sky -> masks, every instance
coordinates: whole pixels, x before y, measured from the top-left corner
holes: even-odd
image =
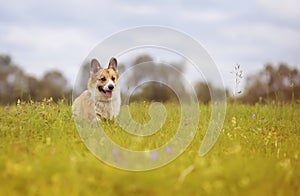
[[[34,0],[19,1],[15,0],[6,1],[0,0],[0,54],[7,54],[11,56],[14,63],[18,65],[27,73],[38,77],[42,76],[45,71],[59,69],[73,85],[81,65],[92,49],[104,40],[112,35],[121,31],[135,27],[151,25],[167,27],[186,33],[201,44],[210,55],[219,69],[226,85],[230,86],[235,81],[232,72],[236,64],[240,64],[245,77],[263,68],[267,62],[276,65],[283,62],[300,69],[300,0],[260,0],[246,1],[226,0],[222,1],[212,0],[208,1],[196,0],[156,0],[150,1],[130,0],[126,1],[116,0],[105,1],[101,0],[92,1],[64,0],[46,0],[42,1]]]

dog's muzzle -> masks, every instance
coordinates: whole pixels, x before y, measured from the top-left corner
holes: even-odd
[[[109,90],[104,90],[102,86],[99,86],[97,87],[100,93],[101,92],[103,93],[109,98],[113,97],[112,96],[112,91],[114,88],[114,86],[112,85],[110,85],[108,86]]]

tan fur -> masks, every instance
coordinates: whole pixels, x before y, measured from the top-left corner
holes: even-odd
[[[91,96],[91,93],[87,90],[86,90],[78,97],[77,97],[73,103],[72,108],[73,114],[75,118],[79,118],[81,117],[87,120],[94,120],[96,116],[95,115],[94,106],[95,104]]]
[[[112,120],[118,116],[120,109],[120,101],[121,103],[120,95],[120,91],[118,85],[118,80],[119,76],[116,68],[111,65],[112,60],[116,60],[112,58],[109,65],[107,69],[104,69],[100,67],[93,72],[91,65],[91,74],[88,83],[88,90],[84,91],[80,96],[76,98],[72,105],[72,109],[74,117],[91,121],[101,120],[105,119],[106,120]],[[104,93],[97,89],[99,86],[104,88],[109,84],[113,84],[114,88],[112,91],[112,98],[107,97]],[[105,81],[101,80],[105,77]]]

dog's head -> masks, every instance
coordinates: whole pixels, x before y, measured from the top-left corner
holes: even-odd
[[[107,69],[102,68],[100,64],[96,59],[92,59],[91,62],[91,74],[89,82],[88,87],[95,95],[99,95],[108,99],[112,98],[112,96],[113,92],[116,87],[118,80],[119,77],[117,69],[117,62],[116,58],[112,57],[110,60],[109,64]]]

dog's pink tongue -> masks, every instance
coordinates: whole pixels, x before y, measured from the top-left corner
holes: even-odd
[[[111,98],[112,96],[112,92],[110,91],[106,91],[105,93],[108,98]]]

